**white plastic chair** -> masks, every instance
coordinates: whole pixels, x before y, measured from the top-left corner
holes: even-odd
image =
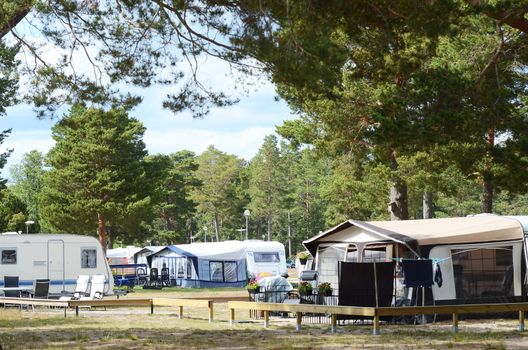
[[[76,282],[76,286],[74,292],[63,292],[63,296],[60,297],[59,300],[66,300],[79,299],[82,297],[86,297],[88,294],[89,296],[88,292],[90,280],[90,276],[88,275],[79,275]]]
[[[82,296],[81,295],[80,300],[88,300],[103,299],[105,286],[106,276],[104,275],[93,275],[91,279],[91,283],[90,292],[88,296]]]

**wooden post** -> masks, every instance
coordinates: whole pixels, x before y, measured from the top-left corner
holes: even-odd
[[[266,310],[264,312],[264,327],[267,328],[269,327],[269,312],[270,311]]]
[[[380,318],[378,314],[377,315],[377,311],[373,319],[373,335],[376,336],[380,335],[380,328],[379,330],[380,324]]]
[[[209,323],[212,323],[213,321],[214,316],[213,307],[213,302],[211,299],[208,303],[209,317]]]
[[[234,325],[235,317],[235,310],[236,309],[232,308],[231,307],[230,312],[229,324],[232,326]]]
[[[459,317],[458,313],[453,313],[452,315],[453,323],[453,327],[452,329],[454,333],[458,333],[458,327]]]
[[[154,303],[152,299],[151,301],[151,305],[150,303],[151,309],[151,314],[154,314]]]
[[[183,317],[183,305],[180,305],[179,308],[179,319],[182,319]]]
[[[67,312],[66,314],[67,308],[68,307],[64,307],[64,316],[66,319],[67,316]]]
[[[76,306],[75,310],[76,314],[76,316],[79,316],[79,306]]]
[[[336,314],[332,314],[331,317],[331,331],[332,333],[336,333],[337,327],[337,316]]]
[[[302,312],[296,312],[296,331],[298,331],[298,333],[301,329],[302,316]]]
[[[524,310],[520,310],[519,313],[519,331],[522,332],[524,331],[525,325],[525,312]]]

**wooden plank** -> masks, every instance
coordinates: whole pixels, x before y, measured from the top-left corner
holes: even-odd
[[[333,314],[364,316],[374,316],[375,308],[371,307],[338,306],[319,305],[307,304],[293,304],[271,303],[241,302],[237,301],[232,301],[227,303],[229,308],[248,310],[269,311],[302,312],[310,313]]]
[[[516,312],[521,310],[528,311],[528,303],[510,303],[508,304],[475,304],[453,305],[426,306],[404,307],[382,307],[377,309],[380,316],[402,316],[407,315],[430,314],[477,313],[513,312]]]
[[[212,300],[202,299],[192,299],[160,298],[152,299],[155,306],[173,306],[196,307],[203,307],[208,308],[212,302]]]
[[[153,305],[152,299],[102,299],[100,300],[73,300],[67,301],[70,307],[82,306],[101,307],[122,307],[145,306],[149,306]]]
[[[55,300],[49,299],[45,299],[23,298],[18,298],[0,297],[0,304],[6,303],[9,304],[24,305],[43,306],[66,307],[68,307],[68,301]]]

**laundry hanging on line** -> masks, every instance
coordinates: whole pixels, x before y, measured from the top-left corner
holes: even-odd
[[[407,288],[412,287],[430,287],[434,284],[433,277],[433,271],[432,260],[428,259],[418,260],[406,259],[402,259],[402,266],[404,277],[404,283]]]

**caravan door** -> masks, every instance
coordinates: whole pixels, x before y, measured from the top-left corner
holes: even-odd
[[[64,241],[58,239],[56,240],[49,240],[47,244],[47,250],[48,272],[48,278],[50,281],[50,285],[58,285],[62,284],[62,290],[65,290],[65,282],[64,259]]]

